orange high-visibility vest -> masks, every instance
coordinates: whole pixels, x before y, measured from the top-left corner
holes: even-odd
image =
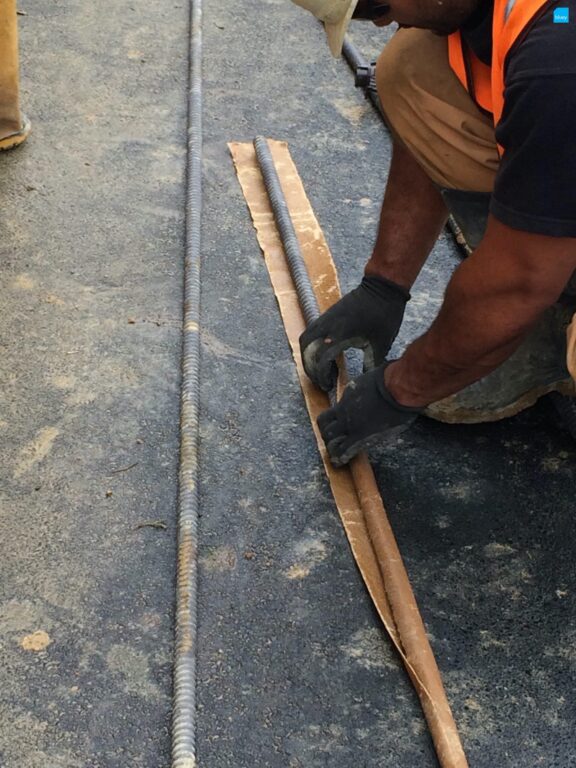
[[[498,124],[504,108],[504,72],[506,57],[511,48],[530,24],[548,4],[548,0],[494,0],[494,11],[492,35],[493,48],[491,67],[479,60],[463,40],[459,31],[448,37],[448,52],[450,66],[477,104],[484,110],[493,114],[494,124]]]

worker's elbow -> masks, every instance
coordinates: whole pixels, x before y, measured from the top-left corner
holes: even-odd
[[[516,290],[520,298],[526,303],[538,309],[543,310],[555,303],[565,290],[576,266],[576,259],[574,265],[553,263],[547,257],[529,259],[520,257],[516,260],[515,283]]]
[[[515,283],[516,292],[519,298],[526,304],[542,310],[550,306],[555,303],[562,292],[565,282],[561,279],[556,279],[546,274],[540,269],[535,269],[528,266],[518,270]]]
[[[517,285],[518,289],[527,299],[546,306],[554,303],[566,287],[576,268],[576,238],[554,237],[515,230],[490,217],[483,246],[490,251],[493,263],[501,274],[505,281],[509,280]]]
[[[497,274],[501,285],[513,285],[516,292],[527,301],[544,308],[554,303],[565,289],[576,268],[576,238],[557,238],[512,229],[490,217],[486,235],[479,249],[487,255],[491,266]]]

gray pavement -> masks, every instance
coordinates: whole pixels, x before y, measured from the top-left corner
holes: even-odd
[[[34,125],[27,145],[0,157],[1,342],[0,391],[0,648],[0,765],[4,768],[92,768],[167,764],[172,622],[183,223],[182,191],[184,154],[187,9],[184,4],[164,6],[141,0],[126,5],[70,1],[44,4],[22,2],[20,16],[24,105]],[[25,650],[28,636],[43,631],[44,651]],[[168,529],[138,528],[143,523],[162,520]]]
[[[105,768],[168,765],[182,263],[187,11],[184,1],[163,5],[136,0],[126,6],[66,0],[46,8],[23,2],[22,35],[24,102],[36,128],[27,146],[0,158],[1,337],[0,559],[0,767],[6,768]],[[319,25],[288,2],[205,0],[205,198],[202,306],[201,493],[198,756],[200,766],[411,768],[436,764],[416,698],[380,628],[349,552],[322,471],[269,281],[225,143],[252,139],[257,133],[287,140],[347,289],[356,285],[370,249],[389,160],[389,138],[352,80],[346,64],[330,60]],[[472,766],[574,766],[574,644],[573,443],[554,426],[545,405],[508,423],[462,428],[422,422],[397,445],[373,455],[378,479],[423,611]],[[398,349],[430,322],[458,256],[450,238],[442,237],[418,283]],[[378,51],[383,32],[358,25],[353,37],[366,55]],[[159,521],[167,528],[137,527]]]

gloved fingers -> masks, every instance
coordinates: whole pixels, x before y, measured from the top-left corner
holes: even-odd
[[[331,464],[335,467],[340,467],[346,462],[341,460],[341,456],[345,453],[348,441],[348,435],[338,434],[338,431],[335,427],[334,422],[329,422],[325,428],[320,427],[323,439],[326,447]],[[320,417],[318,422],[320,426]]]
[[[362,451],[368,451],[381,444],[390,441],[400,433],[407,427],[400,427],[398,428],[393,428],[385,432],[376,433],[356,440],[351,439],[347,436],[340,436],[333,439],[328,442],[325,441],[327,450],[331,463],[334,467],[339,468],[349,463],[356,455]]]
[[[330,462],[336,469],[342,467],[350,461],[354,454],[354,453],[349,456],[346,447],[347,442],[345,437],[340,437],[326,444],[327,451],[329,456]]]
[[[368,343],[364,350],[363,367],[363,371],[367,372],[385,363],[391,344],[386,343],[385,345],[375,342],[373,343]]]
[[[416,418],[421,409],[403,406],[396,401],[391,393],[387,390],[384,379],[385,363],[372,371],[351,381],[346,388],[339,403],[318,416],[317,422],[331,462],[336,467],[343,466],[362,450],[369,450],[375,445],[392,440],[409,426]]]
[[[342,423],[338,418],[337,413],[338,405],[322,413],[318,417],[317,422],[331,462],[334,467],[340,467],[345,465],[361,448],[361,446],[357,447],[351,443],[349,436]]]
[[[324,430],[323,434],[324,440],[331,464],[337,468],[341,467],[348,463],[364,446],[364,441],[351,441],[347,434],[340,434],[338,430],[334,429],[333,422]]]
[[[338,438],[344,438],[347,436],[342,433],[342,428],[336,414],[337,405],[319,414],[317,422],[319,428],[323,439],[326,444]]]
[[[345,344],[335,344],[328,341],[324,338],[318,338],[311,342],[305,347],[301,349],[302,358],[305,371],[308,377],[318,386],[325,391],[329,391],[335,386],[338,373],[336,362],[336,358]]]
[[[373,369],[379,365],[381,361],[376,363],[374,349],[372,345],[368,344],[364,350],[363,365],[363,372],[369,371]]]

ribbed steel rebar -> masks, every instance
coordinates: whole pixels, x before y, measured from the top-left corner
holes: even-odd
[[[354,72],[360,67],[363,67],[367,65],[366,61],[355,45],[351,42],[350,38],[346,37],[343,44],[342,52],[345,58]]]
[[[397,544],[380,497],[380,492],[366,454],[360,454],[353,459],[349,466],[364,516],[368,534],[372,542],[392,617],[399,639],[392,636],[405,662],[408,673],[413,681],[425,714],[440,762],[444,766],[467,768],[467,763],[440,676]],[[319,314],[317,302],[267,141],[259,137],[253,142],[286,257],[306,323],[313,321]],[[331,405],[335,402],[336,391],[330,393]],[[342,360],[343,372],[346,380],[346,362]]]
[[[358,69],[363,69],[367,70],[371,69],[368,61],[364,59],[361,53],[348,37],[346,37],[343,44],[342,52],[344,57],[355,75],[356,77]],[[384,117],[377,91],[375,79],[374,75],[372,75],[368,84],[364,86],[364,90],[367,97],[383,118]]]
[[[302,256],[299,244],[281,186],[272,156],[266,139],[258,136],[254,141],[254,146],[265,184],[266,189],[274,212],[276,222],[283,244],[291,274],[295,285],[306,324],[310,323],[318,317],[320,313],[317,300]]]
[[[196,689],[197,602],[198,496],[197,478],[198,470],[198,452],[200,325],[200,276],[201,252],[202,176],[202,0],[190,0],[189,83],[188,107],[186,202],[185,206],[186,238],[184,270],[184,297],[180,429],[180,457],[178,503],[178,522],[175,649],[172,736],[172,768],[194,768],[196,764],[195,738],[196,734]]]

